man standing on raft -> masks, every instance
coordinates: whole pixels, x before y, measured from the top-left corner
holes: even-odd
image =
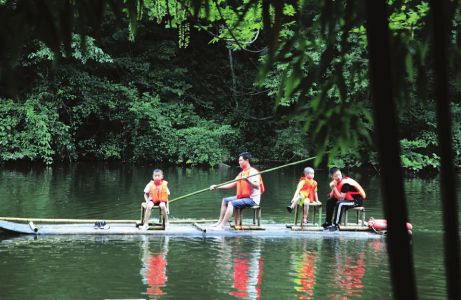
[[[222,186],[212,185],[210,186],[210,190],[221,189],[230,189],[236,186],[237,190],[236,196],[223,198],[221,208],[219,220],[216,224],[212,225],[211,230],[224,230],[225,225],[233,214],[234,208],[249,207],[259,205],[261,195],[264,191],[264,187],[263,182],[258,170],[250,166],[251,154],[247,152],[244,152],[239,155],[239,165],[242,170],[235,179],[236,181]]]

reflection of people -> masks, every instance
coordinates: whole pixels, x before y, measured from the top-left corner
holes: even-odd
[[[330,184],[331,191],[326,204],[326,216],[325,223],[321,226],[332,231],[338,230],[342,214],[345,209],[357,206],[362,206],[363,201],[366,197],[365,192],[358,182],[350,178],[342,176],[341,172],[337,167],[332,167],[329,172],[332,180]],[[334,214],[333,225],[331,222],[334,210]]]
[[[294,268],[294,272],[295,276],[294,280],[295,286],[295,296],[300,299],[314,299],[314,288],[316,284],[316,268],[318,263],[317,260],[317,254],[322,253],[319,247],[321,246],[321,240],[317,240],[317,248],[311,241],[307,242],[305,239],[301,241],[301,246],[295,250],[291,252],[291,258],[290,260],[291,264]],[[309,243],[309,247],[307,250],[306,248]]]
[[[234,290],[229,293],[234,297],[246,299],[261,299],[261,292],[260,288],[263,271],[263,259],[261,256],[261,250],[259,244],[257,248],[250,252],[237,251],[238,256],[233,258],[233,288]]]
[[[300,206],[304,205],[303,218],[303,223],[307,224],[308,220],[308,216],[309,204],[312,203],[321,204],[318,199],[317,188],[317,183],[314,179],[314,169],[310,167],[306,167],[304,170],[304,176],[300,178],[298,185],[290,204],[287,208],[290,213],[296,205],[300,205]],[[305,202],[307,198],[307,202]]]
[[[147,204],[146,209],[144,216],[143,225],[140,229],[147,230],[149,226],[148,224],[153,206],[159,206],[162,212],[163,218],[165,219],[165,223],[168,224],[168,215],[169,211],[168,202],[168,197],[170,194],[168,187],[168,182],[164,178],[163,171],[159,169],[155,169],[153,172],[152,179],[146,186],[144,190],[144,197]]]
[[[221,207],[220,216],[218,222],[209,229],[219,230],[223,230],[225,225],[233,214],[234,208],[247,207],[255,206],[260,204],[260,199],[261,195],[264,191],[264,187],[261,176],[257,174],[260,172],[254,168],[250,166],[251,154],[247,152],[244,152],[239,155],[239,164],[242,171],[235,178],[237,181],[221,186],[211,185],[209,190],[222,189],[229,189],[235,187],[237,188],[236,196],[228,197],[223,199]]]
[[[297,285],[295,288],[297,292],[296,294],[297,298],[302,299],[313,299],[314,293],[314,288],[316,280],[315,275],[315,266],[316,256],[314,252],[306,252],[302,254],[299,264],[297,268],[297,279],[294,280]]]
[[[165,237],[164,243],[159,252],[155,253],[151,253],[149,250],[149,242],[145,236],[145,240],[143,244],[143,267],[141,270],[141,274],[143,277],[144,282],[148,285],[147,291],[147,295],[152,296],[161,296],[166,293],[162,290],[166,285],[168,278],[166,274],[167,263],[168,241],[168,237]]]
[[[334,283],[333,290],[338,291],[339,294],[332,295],[334,299],[346,299],[349,297],[360,297],[364,286],[363,287],[362,279],[365,274],[365,265],[364,258],[365,254],[363,252],[359,252],[356,257],[348,256],[345,257],[345,260],[337,265],[336,270]]]

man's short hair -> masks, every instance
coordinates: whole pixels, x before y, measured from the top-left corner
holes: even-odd
[[[340,169],[336,167],[331,167],[333,168],[330,168],[329,172],[330,176],[331,176],[338,171],[340,171]]]
[[[251,154],[248,152],[243,152],[239,154],[239,157],[242,157],[243,159],[251,162],[251,158],[252,158]]]
[[[155,173],[161,173],[163,176],[163,171],[160,169],[154,169],[153,171],[153,175]]]
[[[309,167],[307,167],[304,169],[304,173],[310,174],[314,174],[315,173],[313,168]]]

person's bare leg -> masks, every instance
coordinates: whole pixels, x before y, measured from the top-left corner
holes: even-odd
[[[224,227],[225,225],[232,216],[234,211],[234,206],[233,208],[232,202],[229,202],[223,218],[219,225],[215,226],[214,229],[215,230],[224,230]]]
[[[218,222],[214,223],[216,224],[211,225],[212,227],[216,227],[220,225],[223,219],[227,209],[227,206],[224,200],[223,198],[221,207],[220,212],[220,214]]]
[[[164,202],[161,202],[159,205],[162,212],[162,215],[165,221],[166,226],[167,225],[169,224],[168,217],[167,208]]]
[[[148,225],[152,210],[153,204],[151,201],[147,203],[145,212],[144,217],[142,229],[148,229]]]
[[[307,223],[308,217],[309,208],[309,204],[308,202],[306,203],[305,201],[304,205],[303,218],[303,223]]]
[[[295,201],[291,203],[290,207],[293,209],[298,203],[300,199],[298,196]]]

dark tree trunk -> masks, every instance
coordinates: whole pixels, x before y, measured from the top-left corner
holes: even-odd
[[[415,285],[412,252],[410,245],[410,238],[406,228],[407,216],[407,208],[403,185],[403,177],[400,159],[400,150],[395,103],[393,98],[389,34],[385,0],[367,0],[367,30],[370,72],[370,78],[374,108],[374,118],[381,173],[385,215],[388,221],[388,249],[394,297],[398,299],[417,299],[417,293]]]
[[[450,19],[448,16],[448,6],[446,1],[438,0],[430,1],[433,24],[433,39],[434,69],[436,81],[435,95],[437,106],[437,117],[439,149],[441,160],[441,190],[442,198],[444,233],[445,264],[447,280],[447,293],[448,299],[461,299],[460,268],[460,251],[458,229],[458,217],[457,200],[455,184],[455,173],[454,169],[450,103],[448,89],[448,77],[446,55],[448,44],[448,35],[449,31],[448,22]]]

